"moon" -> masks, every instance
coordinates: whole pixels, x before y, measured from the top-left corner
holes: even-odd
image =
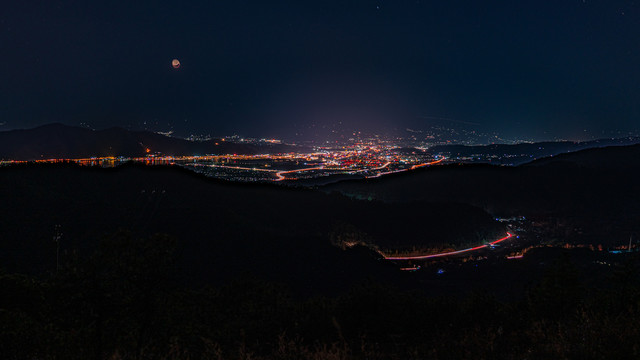
[[[181,65],[180,61],[177,59],[173,59],[171,63],[172,67],[176,69],[180,67]]]

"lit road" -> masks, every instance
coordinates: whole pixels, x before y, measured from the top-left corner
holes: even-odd
[[[445,160],[445,159],[443,156],[441,159],[426,163],[425,163],[414,165],[409,169],[411,170],[415,170],[413,169],[419,168],[424,166],[428,166],[437,164]]]
[[[381,176],[390,174],[403,172],[411,170],[414,170],[421,167],[433,165],[437,164],[447,159],[443,157],[443,158],[429,162],[420,164],[414,165],[407,169],[402,169],[384,172],[381,172],[375,175],[370,176],[367,178],[376,178],[381,177]],[[388,163],[383,166],[379,168],[372,170],[377,170],[382,169],[388,166],[390,164]]]
[[[387,161],[386,163],[381,166],[377,168],[371,169],[374,170],[379,170],[383,169],[387,167],[392,163],[391,161]]]
[[[202,165],[200,166],[205,166],[219,168],[233,169],[247,171],[253,171],[272,172],[278,172],[278,170],[269,169],[265,169],[254,167],[249,167],[233,166],[219,165],[213,164],[210,164],[206,165]]]
[[[277,178],[276,177],[275,181],[282,181],[286,179],[287,178],[283,174],[287,174],[316,170],[320,170],[324,169],[324,166],[319,166],[321,167],[316,167],[300,169],[295,170],[283,171],[279,171],[275,174]]]
[[[441,257],[469,252],[489,247],[494,246],[499,243],[512,238],[514,234],[507,232],[507,236],[486,244],[480,246],[459,250],[441,253],[419,256],[409,256],[401,257],[403,256],[395,257],[387,256],[384,254],[382,254],[386,260],[422,260],[432,258]]]

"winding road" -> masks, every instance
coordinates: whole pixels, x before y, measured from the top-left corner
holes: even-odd
[[[494,246],[499,243],[509,239],[516,235],[507,232],[507,236],[486,244],[480,246],[459,250],[446,252],[442,253],[434,254],[419,256],[395,256],[388,256],[381,253],[386,260],[422,260],[431,258],[440,257],[459,254],[473,251],[485,248]]]
[[[286,178],[283,174],[288,174],[301,172],[315,170],[321,170],[325,168],[324,166],[318,166],[320,167],[315,167],[299,169],[286,171],[279,171],[275,174],[276,176],[276,180],[274,181],[281,181],[286,180]]]

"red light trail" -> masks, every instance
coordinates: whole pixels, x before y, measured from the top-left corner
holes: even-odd
[[[382,254],[386,260],[422,260],[426,259],[446,256],[459,254],[469,252],[496,245],[497,244],[513,237],[514,235],[508,232],[507,231],[507,236],[504,237],[484,245],[474,247],[465,249],[447,252],[435,254],[418,256],[394,257],[387,256],[384,254]]]

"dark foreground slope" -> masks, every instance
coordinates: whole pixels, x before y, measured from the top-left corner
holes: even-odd
[[[539,248],[527,253],[522,260],[493,259],[432,264],[447,270],[443,275],[429,270],[401,274],[395,267],[387,267],[362,248],[345,252],[330,243],[338,236],[351,240],[367,236],[380,238],[398,228],[406,217],[408,227],[429,232],[437,215],[435,210],[421,217],[434,204],[417,202],[389,204],[351,200],[342,196],[264,186],[257,187],[216,182],[174,168],[130,166],[118,169],[92,169],[73,166],[25,166],[0,169],[1,260],[0,279],[0,354],[7,359],[515,359],[578,359],[637,358],[640,333],[640,253],[610,254],[582,249]],[[497,300],[489,287],[470,295],[445,298],[437,288],[454,291],[493,283],[505,288],[526,288],[513,300]],[[62,225],[60,271],[55,270],[55,246],[52,239],[54,224]],[[292,296],[289,290],[299,293],[336,294],[311,298]],[[445,205],[460,215],[467,206]],[[455,224],[464,229],[466,216],[458,216]],[[404,281],[412,281],[413,290],[403,291]],[[589,283],[597,276],[601,279],[597,287]],[[362,283],[368,275],[374,280]]]
[[[120,229],[130,232],[134,238],[160,233],[177,238],[180,242],[182,277],[196,282],[219,283],[245,272],[258,274],[272,280],[286,282],[303,292],[330,292],[367,277],[385,278],[393,275],[395,268],[384,265],[364,250],[341,250],[343,243],[368,243],[396,249],[405,247],[474,244],[503,235],[504,229],[487,214],[476,208],[466,205],[417,203],[407,206],[355,200],[338,195],[329,195],[308,190],[290,189],[275,186],[235,184],[208,179],[177,167],[151,167],[132,165],[114,169],[85,168],[67,165],[25,165],[0,169],[0,211],[3,220],[0,260],[6,270],[28,272],[54,270],[56,249],[52,238],[57,224],[63,234],[60,244],[63,253],[76,249],[85,254],[95,250],[100,238],[111,237]]]

